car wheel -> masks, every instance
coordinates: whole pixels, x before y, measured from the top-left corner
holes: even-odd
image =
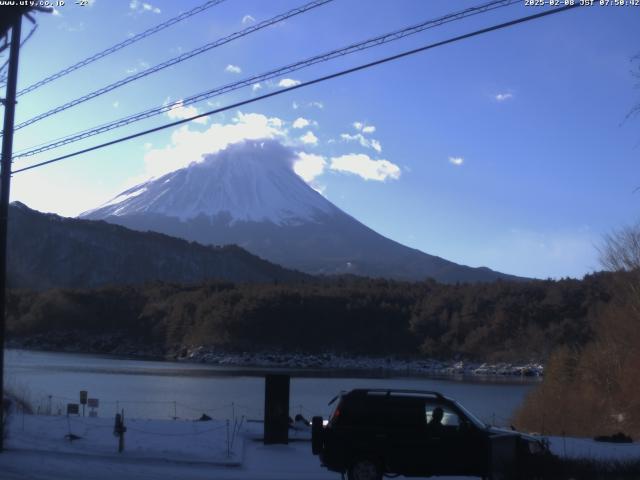
[[[364,458],[358,460],[349,468],[348,475],[348,480],[382,480],[382,472],[378,463],[370,459]]]

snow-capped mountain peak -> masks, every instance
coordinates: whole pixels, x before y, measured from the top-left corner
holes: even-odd
[[[294,153],[275,140],[247,141],[231,145],[216,153],[205,156],[202,161],[128,189],[96,209],[80,214],[85,218],[119,217],[140,214],[157,214],[178,218],[183,221],[201,216],[212,217],[222,214],[230,216],[231,222],[242,221],[267,221],[276,224],[294,224],[314,221],[318,215],[334,213],[339,210],[320,194],[306,184],[293,170]]]

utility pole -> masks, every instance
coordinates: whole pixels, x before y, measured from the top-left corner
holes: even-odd
[[[8,213],[10,189],[13,137],[16,97],[19,53],[21,37],[21,26],[22,14],[15,16],[11,29],[11,40],[6,92],[6,97],[4,101],[4,115],[0,180],[0,398],[4,407],[4,353],[6,313],[7,267],[7,245]],[[0,408],[0,425],[4,423],[4,408]],[[4,450],[4,437],[0,434],[0,453]]]

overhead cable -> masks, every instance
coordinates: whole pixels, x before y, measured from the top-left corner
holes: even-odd
[[[381,35],[284,66],[188,97],[178,102],[171,104],[166,104],[150,109],[110,122],[106,123],[45,143],[32,147],[16,154],[14,158],[28,157],[118,128],[167,112],[179,105],[183,107],[245,87],[269,80],[302,69],[343,56],[395,41],[444,24],[499,8],[505,7],[521,1],[519,0],[495,0],[490,2],[453,13]]]
[[[578,3],[548,10],[478,30],[397,54],[321,77],[293,86],[239,102],[156,127],[112,140],[107,142],[89,147],[45,161],[15,170],[13,173],[19,173],[54,163],[83,154],[153,133],[187,123],[191,121],[233,109],[269,98],[287,93],[291,91],[306,87],[389,62],[445,45],[530,21],[569,10],[580,6]]]
[[[292,17],[306,12],[326,4],[335,0],[314,0],[314,1],[293,9],[229,35],[209,43],[149,68],[133,74],[99,89],[77,98],[71,101],[40,114],[16,125],[15,130],[20,129],[53,115],[61,112],[111,91],[134,81],[147,76],[184,61],[193,57],[270,26]]]
[[[226,0],[209,0],[203,4],[192,9],[146,30],[104,50],[84,59],[49,76],[19,91],[16,96],[24,95],[39,88],[78,69],[83,67],[147,37],[165,29],[181,21],[191,17],[204,11],[225,1]]]

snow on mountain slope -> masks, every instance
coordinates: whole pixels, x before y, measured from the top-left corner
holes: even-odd
[[[317,192],[308,186],[292,169],[293,152],[275,141],[253,141],[235,144],[215,154],[209,155],[200,162],[131,188],[94,210],[85,212],[80,216],[89,219],[113,216],[117,217],[140,214],[157,214],[178,218],[183,221],[195,218],[201,215],[212,217],[224,213],[230,215],[232,223],[236,221],[268,221],[278,225],[314,222],[318,214],[331,214],[340,211]]]
[[[274,140],[254,140],[233,144],[218,152],[207,156],[200,162],[131,188],[100,207],[80,215],[85,219],[105,221],[143,232],[153,231],[207,245],[235,244],[262,258],[286,267],[312,274],[350,274],[411,280],[435,279],[445,282],[470,281],[492,281],[498,278],[514,278],[484,267],[471,268],[407,247],[379,234],[335,206],[312,188],[293,171],[296,152]]]

